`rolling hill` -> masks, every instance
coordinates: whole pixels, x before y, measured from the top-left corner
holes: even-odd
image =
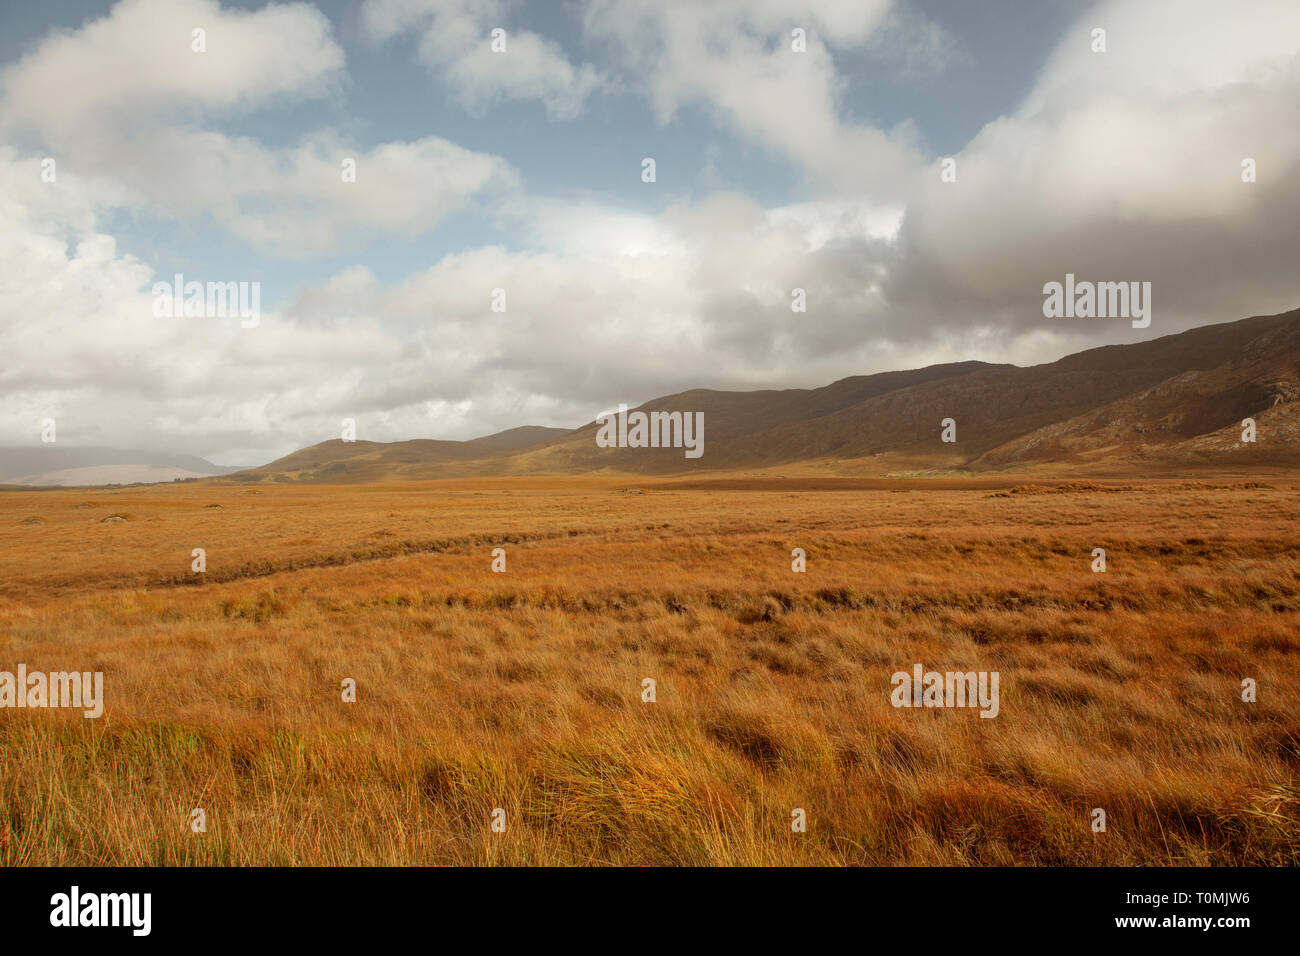
[[[390,443],[328,441],[226,479],[349,482],[402,478],[609,472],[665,474],[807,465],[842,474],[927,474],[1033,470],[1048,466],[1063,472],[1098,473],[1214,468],[1293,467],[1300,461],[1300,310],[1203,327],[1141,343],[1101,347],[1033,367],[967,362],[847,378],[821,388],[735,392],[695,389],[646,402],[638,410],[704,413],[704,455],[686,459],[682,449],[599,448],[596,421],[572,430],[525,427],[468,442],[421,440]],[[1242,443],[1242,419],[1256,420],[1257,442]],[[956,442],[941,442],[942,420],[956,421]]]
[[[161,453],[143,450],[100,447],[71,447],[57,442],[29,447],[0,447],[0,484],[35,486],[71,486],[170,481],[179,478],[194,478],[228,474],[240,469],[215,464],[194,455]]]
[[[246,470],[230,477],[240,480],[291,477],[295,480],[347,482],[377,480],[399,477],[425,477],[432,467],[475,461],[494,461],[524,448],[571,434],[569,430],[539,426],[523,426],[468,441],[420,439],[388,443],[358,440],[349,442],[333,439],[293,453],[259,468]]]

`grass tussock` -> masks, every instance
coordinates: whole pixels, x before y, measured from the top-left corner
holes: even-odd
[[[563,479],[341,487],[217,486],[0,494],[0,670],[102,670],[106,711],[97,721],[65,711],[0,710],[0,865],[537,864],[1296,865],[1300,860],[1300,570],[1295,551],[1300,503],[1286,482],[1171,483],[1116,487],[1077,483],[990,497],[986,486],[818,491],[796,485],[712,489],[663,481],[636,495],[611,480]],[[889,676],[919,662],[927,669],[1000,672],[1001,712],[991,720],[972,710],[894,709]],[[194,547],[205,548],[208,573],[190,571]],[[495,547],[507,548],[507,572],[490,570]],[[1107,549],[1107,572],[1091,572],[1095,547]],[[807,572],[791,571],[792,548],[805,549]],[[193,809],[205,809],[207,832],[191,832]],[[806,811],[807,833],[790,830],[793,810]],[[1092,832],[1093,809],[1106,810],[1107,832]],[[1257,682],[1258,700],[1241,700],[1244,678]],[[356,681],[356,703],[342,700],[343,680]]]

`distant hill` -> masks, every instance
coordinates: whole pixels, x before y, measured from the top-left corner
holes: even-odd
[[[967,362],[847,378],[821,388],[732,392],[698,389],[659,398],[638,406],[641,411],[704,412],[704,455],[688,460],[681,449],[598,448],[596,422],[572,430],[522,428],[470,442],[418,440],[390,443],[329,441],[227,479],[342,482],[484,475],[583,473],[597,471],[663,474],[810,464],[853,474],[927,474],[1031,469],[1049,465],[1064,471],[1174,471],[1202,468],[1295,467],[1300,461],[1300,311],[1207,326],[1141,343],[1097,348],[1034,367]],[[1240,422],[1248,416],[1256,420],[1258,442],[1242,444]],[[941,421],[955,419],[957,442],[941,442]]]
[[[193,455],[151,452],[137,449],[81,448],[52,443],[37,446],[0,448],[0,484],[45,485],[95,485],[100,484],[168,481],[179,478],[225,475],[240,469],[233,467],[223,467]]]
[[[173,467],[146,465],[123,464],[119,465],[103,465],[63,469],[10,479],[5,483],[13,485],[24,485],[50,487],[100,486],[114,484],[158,483],[201,478],[211,475]]]
[[[357,440],[350,442],[334,439],[314,445],[257,468],[243,471],[237,476],[240,480],[288,476],[297,480],[345,482],[381,480],[404,477],[418,477],[434,465],[492,459],[509,455],[519,449],[569,435],[571,430],[538,426],[523,426],[468,441],[420,439],[388,443]]]

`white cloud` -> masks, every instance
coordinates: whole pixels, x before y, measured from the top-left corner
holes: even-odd
[[[117,250],[111,237],[99,233],[73,180],[48,189],[38,222],[27,207],[43,194],[10,187],[37,178],[37,162],[2,149],[0,172],[8,224],[0,237],[0,351],[7,356],[0,444],[32,442],[43,417],[54,417],[69,444],[152,445],[251,462],[337,435],[340,418],[355,417],[367,438],[471,437],[523,423],[578,425],[612,402],[638,401],[679,387],[746,385],[795,374],[811,385],[871,366],[878,360],[863,343],[862,314],[876,299],[862,281],[878,248],[866,214],[812,204],[769,213],[740,194],[722,194],[697,205],[676,205],[657,217],[608,207],[542,202],[515,208],[519,230],[539,247],[519,252],[491,246],[451,255],[390,287],[361,265],[344,270],[247,330],[232,319],[159,319],[152,315],[150,268]],[[808,288],[809,316],[790,313],[790,289]],[[490,311],[492,289],[506,289],[508,312]]]
[[[253,13],[224,10],[210,0],[126,0],[105,17],[72,32],[53,35],[1,75],[0,131],[34,133],[65,173],[97,181],[101,203],[148,208],[191,221],[208,215],[238,236],[266,250],[300,259],[379,232],[416,235],[469,203],[476,193],[515,188],[518,175],[499,157],[469,151],[439,137],[380,144],[369,150],[326,130],[293,147],[268,148],[254,139],[200,127],[197,122],[272,104],[287,96],[320,96],[338,84],[344,55],[331,36],[329,21],[311,5],[270,6]],[[194,25],[207,30],[207,53],[193,53],[190,36]],[[356,182],[343,182],[343,160],[356,160]]]
[[[377,377],[402,353],[402,344],[371,320],[332,330],[292,324],[266,313],[256,329],[240,329],[238,319],[159,319],[153,313],[151,268],[119,250],[113,237],[97,231],[82,184],[72,177],[32,189],[29,184],[40,180],[37,160],[19,158],[12,148],[0,147],[0,338],[0,350],[7,358],[0,370],[0,390],[6,397],[0,417],[0,444],[30,444],[38,434],[41,418],[55,417],[60,441],[73,445],[160,446],[201,453],[256,444],[274,447],[285,440],[281,429],[304,408],[326,407],[361,369]]]
[[[123,0],[107,15],[70,32],[57,32],[0,74],[4,92],[2,116],[7,124],[34,128],[52,142],[83,135],[89,126],[101,132],[124,123],[139,122],[141,115],[186,114],[251,109],[283,96],[320,96],[340,79],[345,54],[332,37],[329,21],[313,6],[303,3],[267,7],[255,12],[222,9],[215,0]],[[191,35],[196,27],[206,31],[206,53],[193,53]]]
[[[0,444],[31,441],[43,416],[59,418],[61,439],[82,444],[151,444],[251,462],[337,435],[340,417],[356,417],[363,438],[469,437],[524,423],[575,425],[612,405],[699,386],[745,388],[823,384],[846,375],[969,358],[1027,363],[1107,341],[1295,307],[1300,196],[1300,68],[1286,38],[1300,35],[1294,3],[1242,0],[1228,8],[1200,0],[1107,4],[1079,19],[1017,110],[988,124],[958,155],[958,182],[940,183],[938,166],[897,137],[842,122],[830,49],[872,42],[886,12],[884,3],[817,4],[811,14],[809,58],[796,67],[779,46],[791,23],[784,3],[661,6],[632,0],[597,0],[585,21],[591,36],[614,38],[666,119],[687,104],[704,103],[722,121],[802,163],[821,184],[812,200],[766,209],[741,192],[722,192],[651,214],[606,203],[524,196],[504,162],[433,137],[360,151],[328,130],[289,150],[209,130],[179,115],[186,109],[221,114],[287,95],[315,95],[332,71],[327,23],[298,51],[260,87],[232,77],[205,93],[169,90],[167,79],[125,79],[107,93],[70,74],[52,95],[39,82],[73,49],[111,70],[112,29],[125,29],[147,4],[120,6],[105,20],[46,42],[3,76],[6,123],[33,129],[60,157],[58,186],[41,184],[36,157],[0,145]],[[337,273],[247,331],[233,321],[153,318],[148,290],[155,276],[106,234],[105,209],[142,206],[185,217],[211,216],[262,249],[312,255],[369,229],[412,235],[492,188],[508,190],[488,211],[518,247],[485,246],[448,255],[387,286],[364,261]],[[1069,270],[1084,278],[1152,280],[1156,319],[1145,334],[1117,325],[1046,323],[1040,287]],[[426,4],[383,4],[377,35],[427,21]],[[1108,28],[1109,53],[1091,54],[1087,32],[1095,22]],[[341,156],[357,156],[357,183],[339,181]],[[1259,183],[1240,182],[1241,157],[1258,160]],[[808,313],[790,312],[792,288],[807,291]],[[507,290],[508,312],[490,311],[491,289]]]
[[[841,120],[838,100],[841,84],[830,48],[860,47],[885,20],[890,0],[815,0],[797,7],[777,0],[726,0],[709,4],[663,0],[592,0],[584,20],[588,35],[615,42],[623,55],[630,80],[644,87],[662,123],[684,106],[701,103],[735,132],[762,144],[791,159],[817,181],[839,190],[894,199],[907,173],[920,162],[920,154],[909,127],[889,131]],[[807,52],[791,52],[791,31],[797,27],[807,31]]]
[[[574,67],[558,44],[529,31],[510,30],[507,20],[511,4],[496,0],[366,0],[362,15],[371,38],[383,42],[411,30],[419,34],[419,57],[434,75],[449,85],[466,107],[479,112],[500,99],[540,101],[552,117],[570,120],[581,112],[589,95],[601,84],[601,77],[590,63]],[[505,48],[502,53],[491,50],[491,33],[497,29],[505,30]]]
[[[1027,115],[1064,110],[1107,95],[1148,103],[1217,91],[1239,84],[1273,88],[1294,79],[1300,45],[1300,6],[1288,0],[1246,0],[1228,5],[1211,0],[1105,0],[1079,19],[1059,42],[1019,112]],[[1098,27],[1106,30],[1107,52],[1092,53],[1091,32]]]

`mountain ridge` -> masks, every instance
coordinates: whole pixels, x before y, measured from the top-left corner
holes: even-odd
[[[817,388],[733,392],[699,388],[651,399],[633,410],[704,412],[704,455],[688,460],[680,448],[599,448],[596,420],[571,429],[512,429],[516,439],[490,446],[466,442],[325,442],[226,479],[241,481],[363,482],[387,479],[594,473],[668,474],[805,465],[857,473],[974,473],[1051,465],[1085,471],[1178,466],[1287,467],[1300,462],[1300,310],[1200,327],[1139,343],[1099,346],[1032,367],[971,361],[847,377]],[[1256,418],[1258,440],[1252,445],[1240,441],[1241,420]],[[941,442],[942,421],[956,421],[956,442]]]
[[[1292,467],[1300,465],[1300,311],[1296,310],[1200,327],[1138,343],[1099,346],[1033,366],[966,361],[847,377],[816,388],[733,391],[695,388],[648,400],[632,410],[704,413],[704,455],[687,459],[682,448],[600,448],[596,420],[571,429],[524,425],[465,442],[418,438],[395,442],[328,440],[259,466],[205,480],[221,482],[357,483],[409,479],[600,473],[657,475],[799,467],[834,475],[947,475],[1054,468],[1076,474],[1216,468]],[[1241,441],[1243,418],[1256,420],[1257,442]],[[955,419],[956,442],[941,441],[942,421]]]

